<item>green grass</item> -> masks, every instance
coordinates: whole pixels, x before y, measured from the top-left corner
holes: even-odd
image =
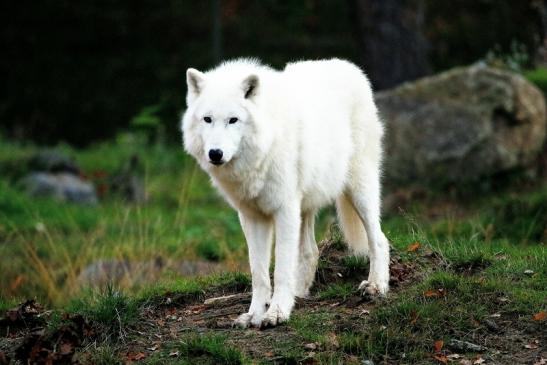
[[[547,68],[542,67],[524,72],[524,77],[533,83],[545,93],[547,93]]]
[[[318,294],[319,298],[324,300],[331,299],[345,300],[356,292],[355,284],[351,283],[343,283],[341,284],[331,284],[324,289]]]
[[[171,364],[184,365],[197,364],[212,365],[217,364],[238,365],[251,364],[252,362],[244,356],[242,352],[227,342],[228,339],[226,335],[190,333],[183,335],[182,340],[165,344],[165,351],[160,351],[146,358],[142,363],[148,365]],[[168,354],[176,354],[176,356],[171,356]]]
[[[130,325],[134,324],[138,317],[139,313],[139,305],[137,301],[111,285],[107,285],[105,289],[99,291],[95,291],[85,294],[80,298],[73,300],[67,307],[68,312],[82,314],[86,320],[95,325],[100,338],[104,340],[108,339],[114,343],[119,340],[124,338],[126,330]]]
[[[153,282],[175,280],[169,268],[176,267],[178,261],[200,259],[220,261],[230,270],[244,269],[246,250],[236,214],[211,187],[207,177],[178,146],[150,146],[125,136],[115,143],[104,143],[85,150],[76,150],[66,146],[56,147],[74,157],[86,175],[93,176],[96,171],[112,173],[119,169],[133,153],[141,157],[149,201],[143,205],[127,204],[113,194],[107,194],[98,206],[82,206],[45,199],[28,198],[16,185],[19,171],[0,175],[0,241],[7,244],[0,244],[0,265],[4,271],[1,279],[0,297],[36,297],[45,304],[64,305],[72,298],[79,296],[83,288],[77,276],[89,265],[99,260],[136,261],[152,261],[160,258],[167,264],[160,277],[151,278]],[[23,166],[39,148],[12,144],[0,140],[0,171],[12,171],[12,166]],[[133,281],[130,277],[117,285],[134,293],[147,283]]]
[[[115,195],[107,194],[98,206],[90,207],[27,197],[14,182],[21,176],[23,163],[38,149],[33,146],[0,142],[0,311],[13,307],[21,299],[34,297],[47,306],[82,314],[99,329],[102,337],[94,346],[91,363],[121,363],[119,350],[126,331],[138,321],[142,309],[170,303],[177,305],[204,299],[205,295],[218,295],[250,289],[246,248],[236,214],[211,187],[208,179],[178,147],[151,146],[125,136],[114,142],[101,144],[82,151],[65,146],[57,147],[72,155],[90,177],[96,171],[115,172],[134,152],[141,156],[149,200],[145,205],[126,204]],[[509,184],[495,190],[470,195],[454,209],[435,204],[448,198],[441,192],[431,192],[430,197],[416,202],[403,212],[388,213],[383,219],[383,228],[401,262],[413,263],[421,253],[431,250],[439,256],[434,264],[425,265],[417,281],[376,302],[369,314],[340,325],[344,315],[336,312],[338,306],[297,312],[286,325],[302,343],[316,342],[321,346],[317,358],[322,363],[345,363],[354,358],[411,363],[431,355],[434,340],[455,338],[466,340],[482,328],[484,320],[494,313],[518,316],[529,323],[533,314],[546,309],[545,302],[547,283],[547,183],[543,181],[522,186]],[[85,288],[78,276],[90,264],[99,260],[155,261],[159,258],[166,263],[157,276],[143,281],[127,279],[105,287]],[[230,347],[225,336],[211,333],[199,336],[192,334],[165,346],[186,355],[189,361],[243,363],[250,362],[239,349]],[[220,264],[222,273],[201,278],[184,278],[174,270],[180,260],[207,260]],[[334,283],[323,283],[315,299],[341,302],[355,294],[355,285],[342,278]],[[326,209],[318,217],[318,241],[329,235],[334,246],[343,247],[340,231],[330,225],[336,215],[332,209]],[[361,277],[368,266],[367,259],[349,256],[339,261],[345,276]],[[302,347],[281,341],[275,353],[287,361],[297,363],[307,354]],[[145,363],[184,363],[186,357],[170,358],[166,352],[145,358]],[[49,326],[62,325],[61,312],[55,311]],[[408,252],[406,247],[415,242],[422,244],[417,252]],[[440,290],[443,295],[429,296],[424,293]]]
[[[245,364],[247,362],[241,352],[227,344],[225,336],[215,335],[201,336],[195,335],[184,339],[179,347],[181,357],[185,360],[181,363],[186,364],[192,364],[198,361],[202,364],[221,364],[234,365]]]
[[[183,302],[188,299],[202,298],[206,291],[212,292],[215,291],[223,291],[227,292],[234,291],[243,291],[251,289],[251,280],[249,275],[241,272],[228,272],[208,276],[193,278],[177,278],[173,280],[151,284],[139,291],[135,296],[141,303],[152,304],[156,304],[162,301],[168,296],[172,302],[182,301]]]

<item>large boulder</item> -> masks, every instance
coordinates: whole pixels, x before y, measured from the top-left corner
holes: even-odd
[[[544,97],[536,87],[517,74],[477,64],[469,67],[458,68],[377,94],[376,98],[381,116],[387,125],[385,174],[388,182],[401,183],[441,183],[467,181],[531,164],[541,150],[546,134],[546,111]]]

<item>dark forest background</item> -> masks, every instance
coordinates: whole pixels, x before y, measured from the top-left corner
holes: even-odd
[[[294,0],[213,0],[209,1],[97,0],[45,0],[37,1],[2,2],[0,6],[0,41],[2,45],[0,103],[0,133],[11,137],[49,144],[64,141],[80,146],[113,136],[120,130],[136,124],[153,125],[161,130],[167,140],[178,141],[177,125],[179,116],[184,107],[185,83],[184,72],[190,66],[206,70],[222,59],[245,56],[255,56],[278,69],[290,60],[338,57],[350,59],[365,68],[377,90],[455,66],[474,62],[493,52],[497,54],[518,54],[521,63],[541,62],[545,31],[545,2],[532,0],[350,0],[346,1]]]

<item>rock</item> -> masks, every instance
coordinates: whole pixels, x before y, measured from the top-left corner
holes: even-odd
[[[448,182],[467,181],[531,164],[541,151],[546,134],[546,114],[544,98],[540,90],[517,74],[477,64],[469,67],[458,68],[386,91],[378,93],[376,98],[380,113],[387,126],[385,174],[389,181],[397,183],[428,182]]]
[[[94,186],[90,183],[85,181],[71,173],[59,173],[33,172],[22,179],[21,184],[26,192],[31,196],[36,197],[51,197],[61,201],[66,201],[84,204],[95,204],[98,202]]]
[[[487,348],[483,346],[464,341],[462,341],[453,339],[449,341],[447,346],[451,349],[455,351],[464,352],[482,352],[487,351]]]
[[[52,150],[46,150],[38,153],[32,157],[29,162],[29,170],[34,171],[56,173],[64,172],[76,175],[80,175],[80,169],[70,157],[60,152]]]
[[[143,261],[117,260],[99,260],[91,263],[81,271],[78,277],[78,281],[81,285],[88,286],[98,286],[109,283],[119,284],[126,280],[134,284],[156,280],[167,270],[174,272],[182,276],[188,276],[207,275],[219,271],[219,265],[204,261],[192,261],[166,262],[160,257],[153,260]]]

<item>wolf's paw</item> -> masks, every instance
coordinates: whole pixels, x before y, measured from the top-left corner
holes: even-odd
[[[276,305],[272,305],[268,310],[262,317],[262,321],[261,322],[260,327],[263,328],[273,327],[284,322],[288,321],[290,315],[290,311],[283,311],[280,307]]]
[[[245,313],[240,315],[237,319],[233,321],[232,326],[233,327],[239,328],[243,329],[251,327],[256,320],[257,316],[251,313]]]
[[[385,283],[378,281],[373,281],[365,280],[361,282],[358,288],[362,293],[363,295],[378,296],[385,296],[389,289],[389,285],[386,281]]]

